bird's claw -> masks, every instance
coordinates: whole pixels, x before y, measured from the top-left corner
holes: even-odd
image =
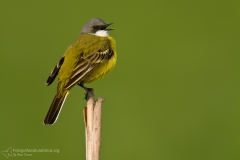
[[[91,97],[94,98],[94,93],[92,88],[88,88],[86,91],[85,95],[85,99],[88,101]]]

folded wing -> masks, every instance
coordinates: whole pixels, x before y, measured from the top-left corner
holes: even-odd
[[[84,54],[82,53],[79,60],[76,65],[72,73],[68,82],[65,87],[65,89],[69,89],[70,88],[76,84],[82,81],[84,78],[85,77],[91,73],[92,73],[93,70],[97,69],[102,62],[110,59],[112,56],[114,52],[109,48],[103,48],[105,49],[100,49],[96,52],[94,52],[90,54]]]

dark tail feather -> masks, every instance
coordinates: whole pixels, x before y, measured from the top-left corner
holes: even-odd
[[[44,120],[44,124],[51,124],[55,123],[60,113],[62,107],[67,96],[69,92],[68,91],[60,97],[56,97],[58,96],[56,94],[55,96],[50,107],[46,116]]]

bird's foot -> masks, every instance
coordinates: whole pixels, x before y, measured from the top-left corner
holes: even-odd
[[[93,88],[87,88],[85,95],[85,99],[88,101],[91,97],[94,98],[94,92]]]
[[[81,82],[80,84],[77,84],[84,89],[86,91],[84,99],[86,99],[88,101],[91,97],[94,98],[94,89],[93,88],[89,88],[85,87]]]

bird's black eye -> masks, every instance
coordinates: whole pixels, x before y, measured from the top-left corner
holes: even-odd
[[[96,30],[100,28],[97,26],[93,26],[93,29],[97,29]]]
[[[98,30],[102,30],[106,29],[107,26],[105,25],[97,25],[92,27],[94,28],[92,29]]]

